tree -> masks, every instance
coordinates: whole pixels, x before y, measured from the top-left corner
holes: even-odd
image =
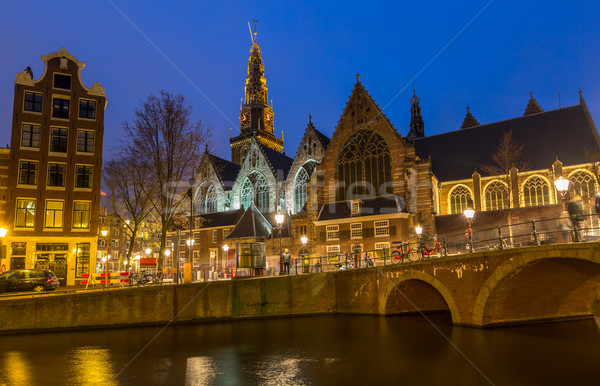
[[[131,266],[131,258],[135,240],[142,225],[149,217],[153,209],[151,201],[150,190],[146,189],[145,186],[157,186],[152,181],[147,169],[139,165],[137,159],[126,155],[109,160],[104,167],[104,184],[111,193],[111,215],[115,216],[118,220],[125,228],[129,241],[126,258],[127,264],[127,271],[129,271]]]
[[[492,155],[492,164],[482,166],[483,172],[490,176],[499,176],[505,182],[508,189],[505,205],[508,210],[512,209],[517,198],[513,196],[513,185],[510,176],[510,172],[512,168],[516,168],[520,172],[527,171],[530,167],[530,163],[525,159],[523,146],[518,143],[513,137],[513,129],[504,132],[500,142]]]
[[[192,122],[192,109],[184,96],[171,94],[162,90],[159,96],[151,95],[134,110],[134,120],[130,123],[124,123],[125,141],[121,148],[128,159],[135,159],[135,166],[143,169],[148,181],[142,187],[149,200],[155,214],[160,223],[160,251],[158,269],[162,272],[163,256],[166,245],[166,235],[176,216],[182,212],[182,204],[185,200],[185,193],[189,187],[188,179],[194,176],[198,167],[202,146],[207,143],[210,136],[209,130],[202,127],[201,122]]]

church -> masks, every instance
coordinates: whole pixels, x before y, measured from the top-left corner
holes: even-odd
[[[513,208],[512,217],[560,215],[560,199],[553,182],[560,177],[571,179],[571,189],[582,195],[588,204],[598,191],[598,174],[589,155],[600,154],[600,138],[581,93],[579,105],[545,111],[531,95],[523,115],[509,120],[480,125],[468,108],[461,128],[441,134],[426,137],[419,98],[414,92],[410,102],[411,120],[405,137],[390,121],[360,81],[358,74],[352,91],[331,138],[317,129],[310,115],[301,141],[292,159],[283,152],[284,140],[275,135],[275,115],[269,98],[262,53],[255,34],[250,51],[244,97],[241,104],[239,134],[230,137],[231,161],[218,157],[206,149],[202,157],[193,195],[193,229],[168,233],[167,245],[173,245],[173,255],[190,264],[193,272],[205,269],[227,276],[240,269],[258,275],[278,272],[280,252],[287,250],[295,257],[303,256],[299,263],[304,272],[309,272],[317,257],[331,256],[343,252],[373,251],[377,259],[388,255],[393,242],[416,240],[415,226],[423,227],[423,237],[460,232],[466,228],[463,211],[469,207],[477,211],[477,225],[481,227],[498,223],[498,213],[507,208]],[[504,175],[491,173],[486,166],[494,164],[493,154],[508,134],[523,151],[526,166],[513,165]],[[165,258],[165,270],[170,273],[177,264]]]

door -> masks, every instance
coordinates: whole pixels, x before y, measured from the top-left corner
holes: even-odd
[[[50,270],[52,270],[59,280],[61,286],[66,286],[67,266],[67,253],[54,253],[53,258],[50,265]]]
[[[50,269],[50,260],[51,254],[49,253],[37,253],[36,256],[34,266],[35,269],[43,270],[47,270]]]

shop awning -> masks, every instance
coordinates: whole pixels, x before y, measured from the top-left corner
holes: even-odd
[[[157,264],[157,259],[155,258],[142,258],[139,260],[140,266],[156,266]]]

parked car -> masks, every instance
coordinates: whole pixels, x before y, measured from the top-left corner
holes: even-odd
[[[54,290],[60,286],[58,279],[54,273],[49,270],[27,269],[21,269],[19,270],[13,270],[0,274],[0,293],[5,292],[28,291],[40,292]]]

